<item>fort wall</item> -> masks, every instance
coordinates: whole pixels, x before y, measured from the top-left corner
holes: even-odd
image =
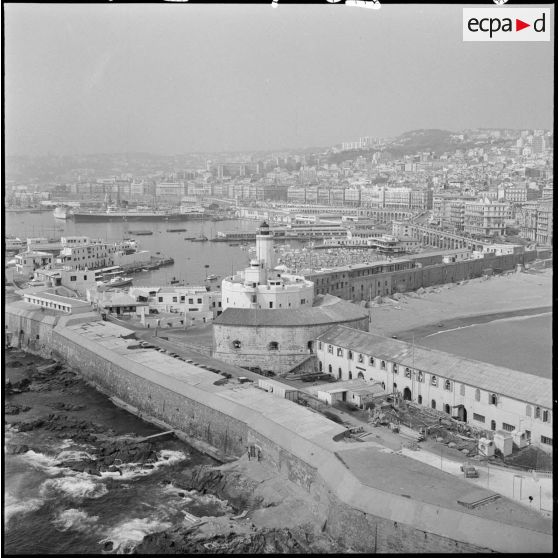
[[[316,440],[307,439],[263,413],[219,394],[181,383],[180,390],[173,378],[109,350],[80,334],[79,328],[71,329],[65,326],[85,319],[61,318],[56,326],[49,316],[24,316],[26,322],[7,308],[6,313],[10,327],[29,328],[18,341],[37,331],[43,336],[50,327],[49,347],[43,347],[43,353],[62,359],[86,379],[125,402],[185,433],[214,446],[229,455],[239,456],[252,444],[260,446],[265,459],[300,487],[312,495],[315,502],[315,512],[323,517],[325,530],[355,550],[363,552],[478,552],[491,550],[502,551],[552,551],[552,535],[419,501],[363,484],[332,451]],[[262,397],[274,397],[262,392]]]

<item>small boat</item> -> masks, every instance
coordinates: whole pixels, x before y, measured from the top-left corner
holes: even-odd
[[[218,279],[218,276],[214,274],[211,274],[207,276],[207,280],[214,280]]]
[[[194,242],[203,242],[208,241],[208,239],[205,235],[201,235],[198,237],[196,237],[191,240]]]
[[[238,243],[229,243],[228,245],[232,247],[241,245]]]
[[[97,285],[107,288],[117,288],[128,285],[132,285],[133,277],[114,277],[106,281],[101,281],[97,282]]]
[[[176,277],[174,277],[170,280],[170,284],[176,284],[180,282],[178,278],[177,280]]]
[[[194,241],[196,237],[184,237],[184,240],[190,241]]]
[[[167,232],[185,232],[188,230],[185,228],[174,228],[170,229],[167,229]]]
[[[149,230],[128,230],[129,234],[142,235],[152,235],[153,233],[153,231]]]

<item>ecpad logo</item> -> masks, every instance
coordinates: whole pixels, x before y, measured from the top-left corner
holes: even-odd
[[[550,31],[551,17],[549,8],[509,8],[463,8],[463,41],[550,41]]]

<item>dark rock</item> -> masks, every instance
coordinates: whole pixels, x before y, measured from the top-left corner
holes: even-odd
[[[103,546],[103,550],[108,551],[112,551],[114,546],[112,541],[106,541]]]
[[[7,449],[9,454],[14,455],[22,454],[27,452],[28,450],[29,452],[29,448],[26,444],[23,444],[19,445],[8,445],[6,449]]]

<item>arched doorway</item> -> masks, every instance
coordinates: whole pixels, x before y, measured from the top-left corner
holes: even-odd
[[[311,354],[313,354],[313,342],[311,339],[309,342],[308,340],[307,346],[310,353]]]
[[[447,414],[451,414],[451,409],[449,404],[445,404],[444,406],[444,410]]]
[[[411,390],[408,388],[410,387],[405,387],[403,393],[403,399],[409,401],[411,401],[412,397]]]
[[[362,372],[359,372],[358,375],[358,379],[364,379],[364,376]]]

